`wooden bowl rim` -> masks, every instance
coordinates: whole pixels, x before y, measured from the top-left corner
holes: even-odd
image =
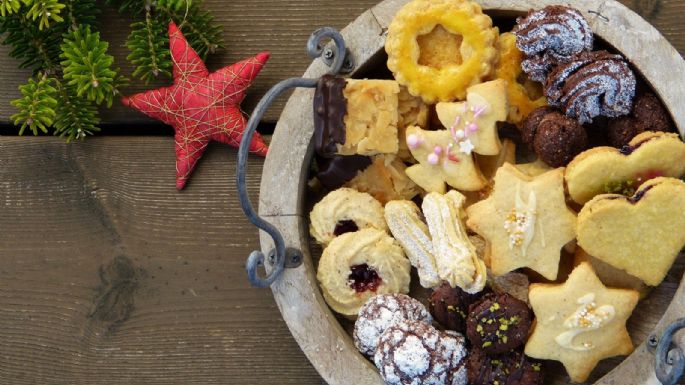
[[[376,368],[357,351],[350,336],[345,332],[322,298],[316,279],[316,273],[309,248],[304,208],[304,193],[309,163],[313,152],[311,140],[313,132],[312,105],[313,90],[300,89],[295,91],[287,103],[275,130],[263,171],[259,205],[259,213],[281,230],[288,246],[302,250],[305,260],[300,267],[287,270],[272,286],[274,296],[283,317],[302,350],[323,378],[331,385],[345,384],[370,385],[384,384]],[[570,5],[581,10],[590,22],[595,34],[624,54],[652,86],[673,116],[681,136],[685,136],[685,87],[673,87],[672,74],[685,74],[685,61],[673,46],[648,22],[615,0],[576,0]],[[385,0],[365,12],[345,28],[342,32],[357,64],[354,75],[367,69],[383,49],[387,27],[396,11],[409,0]],[[654,357],[644,342],[619,365],[595,384],[658,383],[654,374]],[[555,0],[478,0],[485,11],[520,12],[566,2]],[[655,328],[654,333],[661,333],[665,327],[676,319],[685,316],[685,285],[682,280],[669,306]],[[304,77],[317,78],[327,72],[327,67],[317,58],[305,72]],[[273,246],[271,239],[260,231],[261,248],[266,254]]]

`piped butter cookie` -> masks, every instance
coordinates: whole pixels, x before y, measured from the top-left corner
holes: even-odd
[[[568,166],[565,173],[565,178],[570,197],[579,204],[584,204],[597,195],[607,193],[619,193],[630,196],[641,183],[648,179],[661,176],[670,177],[679,177],[685,174],[685,144],[677,134],[660,132],[644,132],[633,139],[629,145],[619,150],[612,147],[597,147],[584,152],[577,156]]]
[[[590,264],[586,262],[576,267],[564,284],[531,284],[529,296],[537,321],[525,348],[525,355],[535,358],[561,361],[573,382],[584,382],[599,361],[612,356],[630,354],[634,349],[625,325],[627,320],[637,303],[639,295],[635,290],[613,289],[605,287],[595,274]]]
[[[490,258],[493,275],[501,275],[521,267],[528,267],[536,271],[548,279],[553,280],[557,278],[561,248],[575,238],[576,215],[566,206],[563,182],[563,168],[556,169],[536,177],[526,176],[507,162],[498,171],[494,180],[494,189],[490,197],[467,208],[467,225],[491,244]]]
[[[353,232],[360,229],[371,228],[387,231],[387,226],[385,222],[383,206],[369,194],[360,192],[350,188],[341,188],[331,192],[315,205],[310,214],[310,233],[318,242],[325,245],[332,241],[335,237],[348,232]]]
[[[589,254],[640,279],[650,286],[656,286],[662,281],[680,251],[685,245],[685,182],[678,179],[660,177],[648,181],[641,185],[632,197],[615,194],[598,195],[585,205],[579,214],[578,221],[578,244]]]
[[[334,239],[324,250],[319,263],[317,275],[324,299],[333,310],[348,317],[356,317],[362,305],[371,297],[378,294],[395,293],[407,293],[409,289],[411,266],[399,244],[385,232],[375,229],[364,229],[356,232],[344,234]]]

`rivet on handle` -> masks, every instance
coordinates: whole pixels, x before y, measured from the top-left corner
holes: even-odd
[[[264,266],[266,258],[261,251],[254,251],[249,255],[246,265],[248,280],[253,286],[265,288],[270,286],[282,273],[285,268],[291,268],[299,266],[303,259],[301,251],[293,248],[286,248],[285,242],[279,230],[256,213],[249,199],[246,184],[247,162],[250,144],[257,126],[267,109],[280,94],[292,88],[315,88],[319,79],[291,78],[281,82],[269,90],[259,102],[248,122],[239,147],[236,177],[240,203],[244,213],[251,223],[271,236],[275,246],[269,253],[268,262],[272,269],[263,279],[258,273],[259,266]],[[342,36],[336,29],[325,27],[314,32],[309,39],[307,45],[307,52],[312,59],[321,58],[331,69],[328,74],[336,75],[342,72],[351,72],[354,67],[354,62],[346,47]],[[322,42],[328,39],[332,40],[332,44],[324,48]]]

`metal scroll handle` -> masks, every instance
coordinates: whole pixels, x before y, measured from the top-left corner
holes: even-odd
[[[657,339],[655,335],[649,338],[649,346],[656,347],[655,358],[655,372],[658,379],[663,385],[676,385],[685,372],[685,357],[682,350],[678,347],[671,348],[674,334],[680,330],[685,328],[685,318],[680,318],[668,326],[662,335],[661,339]]]
[[[269,254],[269,263],[272,267],[272,272],[263,278],[259,276],[257,268],[265,263],[265,255],[260,251],[254,251],[249,255],[246,265],[248,279],[253,286],[265,288],[270,286],[286,268],[299,266],[302,260],[301,251],[286,247],[284,239],[277,228],[259,216],[253,207],[249,199],[245,180],[249,147],[258,124],[268,107],[272,104],[273,100],[286,90],[299,87],[308,88],[315,88],[319,79],[291,78],[279,83],[268,91],[258,104],[249,120],[240,144],[238,153],[237,176],[237,185],[241,207],[249,221],[255,226],[269,234],[273,240],[275,247]],[[342,35],[336,29],[325,27],[314,32],[309,39],[307,45],[308,55],[313,59],[321,57],[325,64],[331,67],[329,74],[334,75],[344,72],[350,72],[354,65],[345,45]],[[324,48],[322,42],[328,39],[332,40],[334,48],[330,47]]]

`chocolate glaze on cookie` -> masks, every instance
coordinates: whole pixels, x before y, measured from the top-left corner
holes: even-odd
[[[568,63],[558,65],[549,75],[544,86],[546,96],[550,105],[560,107],[569,117],[577,119],[581,124],[591,123],[597,116],[604,116],[614,118],[629,114],[632,110],[636,89],[636,77],[626,61],[622,56],[612,54],[606,51],[596,51],[594,52],[584,52],[571,58]]]
[[[649,93],[637,96],[631,115],[618,118],[609,122],[608,127],[608,136],[610,144],[616,148],[620,148],[629,144],[632,139],[639,134],[646,131],[661,131],[665,132],[672,131],[673,124],[668,113],[657,97],[654,94]]]
[[[485,294],[490,291],[487,288],[482,292],[475,294],[468,294],[458,287],[452,288],[449,284],[445,283],[434,289],[429,299],[429,307],[434,319],[442,325],[445,329],[457,331],[463,333],[466,331],[466,322],[469,306],[476,302]]]
[[[588,148],[588,136],[585,129],[575,120],[550,107],[543,107],[533,111],[523,124],[522,131],[523,141],[529,145],[544,162],[553,167],[561,167],[566,165],[577,155]]]
[[[337,151],[337,144],[344,144],[346,140],[344,118],[347,113],[346,101],[343,92],[346,86],[346,82],[344,78],[339,78],[329,75],[323,75],[319,81],[315,92],[313,104],[314,106],[314,122],[315,130],[314,135],[316,152],[321,156],[326,157],[331,157],[335,155]]]
[[[486,355],[481,349],[475,348],[471,350],[467,363],[467,370],[469,381],[469,385],[491,385],[495,384],[504,385],[543,385],[544,375],[541,363],[528,359],[522,352],[515,350],[501,355],[491,356]]]
[[[485,296],[478,302],[472,305],[469,310],[469,315],[466,322],[467,326],[467,336],[472,345],[476,348],[482,349],[486,354],[500,354],[521,346],[527,339],[532,323],[532,314],[527,304],[506,293],[498,294],[493,293]]]
[[[373,163],[370,157],[358,155],[350,156],[335,156],[331,158],[321,158],[317,157],[317,162],[318,170],[316,177],[324,187],[330,190],[334,190],[341,187],[346,183],[353,179],[359,172],[364,170]]]

